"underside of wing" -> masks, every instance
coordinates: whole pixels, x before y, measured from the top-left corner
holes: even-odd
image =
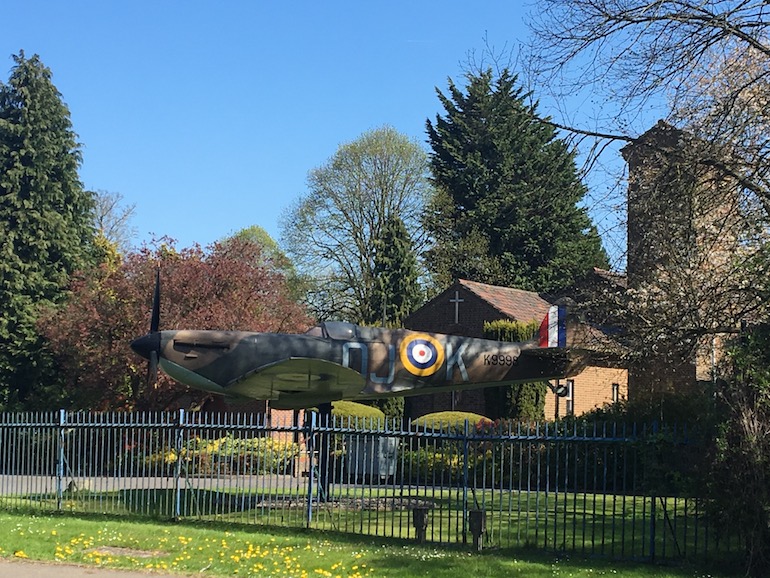
[[[522,349],[519,365],[523,367],[532,367],[534,377],[538,372],[542,378],[551,378],[570,377],[576,375],[585,369],[589,361],[589,354],[583,350],[559,348]]]
[[[260,368],[228,385],[226,389],[229,394],[262,399],[266,398],[271,400],[271,407],[278,409],[295,409],[355,396],[365,387],[365,379],[361,374],[351,369],[326,360],[307,358],[290,358]]]

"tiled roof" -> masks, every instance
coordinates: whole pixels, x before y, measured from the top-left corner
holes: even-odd
[[[491,285],[460,279],[458,283],[497,309],[506,317],[519,321],[540,320],[545,316],[550,306],[549,302],[536,293],[512,288]]]
[[[593,267],[593,272],[596,276],[607,281],[612,284],[625,288],[627,287],[627,279],[625,274],[614,272],[599,268]]]

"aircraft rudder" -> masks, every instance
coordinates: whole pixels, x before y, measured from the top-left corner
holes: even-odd
[[[567,308],[563,305],[552,305],[549,309],[541,323],[539,330],[539,346],[543,348],[566,347],[567,341]]]

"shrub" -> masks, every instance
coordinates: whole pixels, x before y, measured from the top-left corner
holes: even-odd
[[[347,420],[349,421],[362,420],[381,421],[385,419],[385,412],[376,407],[350,401],[341,400],[332,402],[332,416],[343,423]]]
[[[493,424],[492,420],[482,415],[470,412],[450,411],[444,411],[424,415],[412,421],[412,426],[419,429],[434,430],[449,432],[464,432],[466,420],[473,431],[481,424]]]
[[[145,457],[143,463],[151,468],[161,466],[168,476],[175,470],[178,461],[182,460],[181,466],[184,473],[196,475],[263,474],[269,473],[282,474],[291,472],[294,461],[299,456],[299,448],[298,444],[269,437],[237,438],[229,434],[219,439],[208,439],[197,437],[187,442],[178,453],[175,449],[165,449]]]

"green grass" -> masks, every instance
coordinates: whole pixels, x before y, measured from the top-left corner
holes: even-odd
[[[0,512],[0,557],[38,560],[192,575],[303,578],[388,578],[482,576],[490,578],[518,576],[536,577],[591,577],[599,575],[620,575],[630,578],[717,578],[731,576],[715,568],[688,566],[672,567],[614,562],[610,560],[548,555],[525,549],[500,549],[471,554],[468,547],[421,546],[395,540],[298,529],[255,528],[219,523],[200,524],[151,522],[95,515],[48,515]]]
[[[637,559],[649,557],[652,539],[657,559],[697,559],[733,556],[740,548],[734,536],[718,536],[703,512],[693,512],[692,500],[686,512],[684,500],[575,493],[565,494],[488,490],[467,492],[468,508],[483,507],[488,513],[484,547],[504,548],[531,545],[546,549],[563,550],[604,557]],[[285,496],[287,501],[277,500],[281,487],[260,491],[229,488],[215,489],[183,489],[178,494],[172,489],[141,489],[112,492],[79,491],[64,496],[60,511],[70,514],[104,514],[135,519],[140,516],[161,520],[173,518],[176,499],[180,500],[182,519],[188,521],[303,528],[307,527],[305,494],[297,491]],[[464,528],[462,494],[459,489],[413,489],[403,496],[394,488],[333,487],[331,498],[349,500],[341,505],[314,503],[311,527],[316,530],[337,531],[408,540],[414,537],[410,508],[392,509],[359,507],[357,500],[411,498],[430,504],[428,541],[452,544],[462,540]],[[32,509],[41,514],[57,511],[57,500],[54,494],[31,494],[25,497],[0,497],[0,510]],[[652,507],[655,513],[655,527],[650,525]]]

